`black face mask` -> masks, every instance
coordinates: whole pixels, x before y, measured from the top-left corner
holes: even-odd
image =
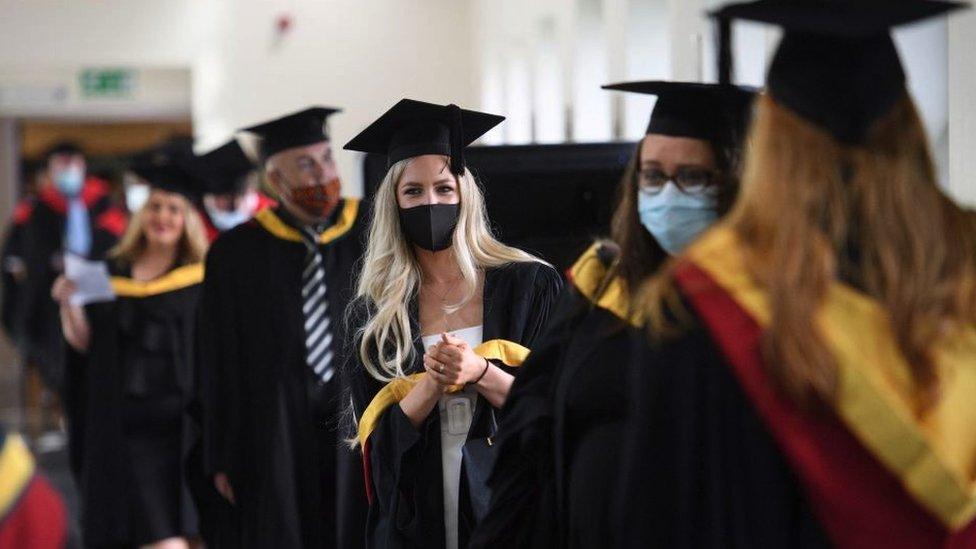
[[[459,216],[459,204],[428,204],[405,209],[399,209],[399,216],[401,225],[410,241],[421,248],[430,251],[440,251],[451,247],[453,235]]]

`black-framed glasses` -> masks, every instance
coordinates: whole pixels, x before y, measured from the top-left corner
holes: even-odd
[[[670,174],[659,168],[646,168],[638,171],[638,186],[641,191],[650,194],[655,194],[661,191],[669,181],[674,183],[679,190],[687,194],[697,194],[717,185],[721,179],[718,171],[705,168],[687,167],[681,167],[675,173]]]

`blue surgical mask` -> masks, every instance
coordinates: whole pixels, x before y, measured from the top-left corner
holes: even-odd
[[[249,220],[251,216],[249,211],[238,209],[239,210],[227,211],[208,207],[207,212],[215,227],[220,231],[225,231]]]
[[[70,197],[77,196],[81,191],[84,184],[84,170],[77,167],[69,167],[60,170],[54,174],[54,182],[59,191],[64,195]]]
[[[641,223],[667,253],[673,256],[679,254],[693,241],[717,220],[717,189],[713,187],[703,191],[689,194],[681,191],[674,183],[669,181],[657,193],[650,193],[644,190],[638,190],[638,212]]]
[[[203,202],[206,211],[215,228],[222,232],[230,229],[247,221],[251,218],[258,201],[257,193],[249,192],[240,200],[236,209],[229,211],[218,208],[212,196],[205,196]]]

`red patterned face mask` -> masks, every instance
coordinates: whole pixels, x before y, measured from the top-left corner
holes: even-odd
[[[337,178],[327,183],[291,189],[291,201],[304,212],[311,217],[318,219],[323,219],[329,216],[337,205],[340,198],[341,181]]]

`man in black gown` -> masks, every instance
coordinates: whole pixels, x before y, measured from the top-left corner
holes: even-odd
[[[357,199],[339,198],[340,185],[324,120],[337,110],[315,107],[243,130],[257,138],[268,181],[279,196],[281,206],[260,212],[254,219],[222,234],[211,247],[207,262],[199,332],[201,402],[204,421],[204,467],[219,492],[234,505],[232,525],[221,525],[221,546],[306,548],[363,546],[365,506],[360,464],[347,446],[339,443],[335,418],[339,403],[338,342],[344,340],[342,316],[351,292],[352,270],[362,251],[363,218]]]
[[[2,252],[3,284],[3,328],[30,365],[37,368],[46,389],[59,394],[64,384],[64,361],[63,340],[57,306],[50,298],[51,285],[63,269],[65,252],[100,260],[116,242],[126,227],[127,217],[112,201],[108,182],[88,174],[85,156],[77,145],[64,141],[51,147],[45,155],[46,167],[36,194],[22,199],[16,207]]]

